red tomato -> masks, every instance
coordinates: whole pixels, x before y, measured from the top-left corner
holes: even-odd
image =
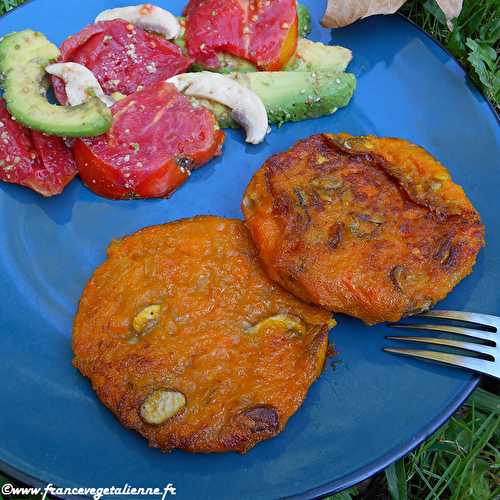
[[[267,71],[279,71],[294,55],[297,49],[298,33],[298,20],[295,0],[258,0],[250,3],[249,19],[250,41],[249,53],[258,67]]]
[[[86,185],[97,194],[114,199],[166,197],[188,178],[190,171],[202,165],[220,152],[224,137],[213,114],[205,108],[192,106],[188,98],[178,92],[173,85],[163,82],[159,82],[116,103],[112,108],[114,118],[112,128],[102,136],[77,139],[74,145],[74,153],[80,176]]]
[[[141,28],[133,25],[123,20],[104,21],[89,25],[75,35],[69,38],[62,44],[60,62],[74,62],[84,65],[93,72],[106,94],[110,95],[114,92],[120,92],[125,95],[129,95],[137,90],[139,86],[145,87],[167,79],[177,74],[186,72],[191,64],[191,59],[183,55],[179,47],[159,35],[148,33]],[[53,82],[56,95],[61,104],[66,104],[67,100],[63,82],[55,76]]]
[[[296,6],[296,0],[191,0],[186,9],[186,30],[185,39],[189,55],[199,62],[211,69],[216,69],[218,65],[217,53],[224,52],[246,59],[257,65],[259,69],[271,71],[281,69],[295,53],[298,39],[298,22]]]
[[[72,153],[60,137],[50,136],[30,130],[22,126],[11,117],[6,108],[4,101],[0,98],[0,180],[25,186],[30,188],[44,196],[49,196],[60,194],[64,188],[73,178],[77,172]]]

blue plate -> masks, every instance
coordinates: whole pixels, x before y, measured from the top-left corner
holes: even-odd
[[[355,57],[350,69],[359,77],[358,88],[350,105],[333,116],[276,128],[261,146],[246,146],[240,132],[228,132],[223,156],[201,169],[169,200],[115,202],[95,196],[76,179],[62,195],[47,200],[26,189],[4,183],[0,187],[0,270],[1,364],[0,459],[6,472],[30,483],[52,483],[62,486],[159,486],[173,482],[181,498],[273,498],[286,496],[309,497],[340,490],[373,474],[413,448],[445,421],[476,385],[477,378],[458,370],[383,354],[385,326],[365,327],[357,320],[340,316],[332,337],[340,354],[333,369],[330,361],[301,408],[278,437],[262,443],[243,457],[234,453],[208,456],[177,452],[167,455],[148,447],[145,440],[122,427],[95,396],[88,382],[71,365],[71,327],[79,296],[96,266],[104,259],[108,242],[146,226],[203,213],[240,217],[240,199],[251,176],[270,154],[288,149],[298,139],[320,132],[343,132],[402,137],[423,146],[450,169],[455,181],[463,185],[486,224],[488,246],[481,253],[473,273],[440,305],[451,308],[499,314],[500,222],[498,218],[499,130],[494,113],[477,90],[467,81],[463,71],[443,49],[401,17],[375,17],[334,32],[321,28],[318,21],[326,2],[307,0],[314,18],[312,39],[351,47]],[[102,9],[128,4],[130,0],[36,0],[0,19],[0,34],[29,27],[42,31],[56,44],[91,21]],[[159,1],[180,14],[183,0]]]

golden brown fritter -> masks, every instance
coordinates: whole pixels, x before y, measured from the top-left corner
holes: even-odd
[[[274,436],[283,430],[289,417],[300,407],[310,386],[321,372],[326,357],[328,324],[332,326],[331,313],[303,303],[270,281],[263,271],[247,230],[241,221],[214,217],[199,217],[148,228],[109,245],[108,258],[97,270],[84,291],[76,318],[73,333],[74,365],[90,380],[100,399],[118,418],[122,424],[139,432],[149,440],[150,445],[168,451],[177,448],[198,452],[246,451],[260,441]]]
[[[246,221],[265,267],[272,279],[302,299],[337,312],[341,312],[360,318],[368,324],[399,319],[426,309],[445,297],[472,269],[478,252],[484,244],[484,230],[478,214],[460,187],[452,182],[447,170],[422,148],[400,139],[325,134],[313,136],[296,144],[288,151],[269,158],[249,183],[242,205]]]

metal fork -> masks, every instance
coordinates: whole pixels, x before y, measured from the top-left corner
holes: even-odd
[[[481,327],[490,329],[488,331],[476,329],[471,324],[470,328],[440,324],[397,323],[387,325],[393,328],[397,328],[445,332],[473,338],[483,341],[482,343],[467,342],[458,340],[428,337],[398,336],[387,336],[386,339],[444,346],[461,349],[480,354],[491,359],[485,359],[437,351],[414,349],[384,348],[385,352],[395,353],[427,360],[440,362],[445,364],[463,368],[491,376],[500,379],[500,346],[499,342],[500,328],[500,318],[492,315],[456,311],[434,310],[419,314],[419,317],[441,318],[479,325]]]

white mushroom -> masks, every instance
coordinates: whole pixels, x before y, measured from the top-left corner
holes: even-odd
[[[146,30],[152,31],[161,34],[168,39],[172,39],[179,36],[181,29],[179,22],[175,16],[166,10],[150,4],[140,4],[140,5],[117,8],[109,9],[102,12],[96,17],[95,22],[104,21],[108,21],[116,19],[122,19],[127,21]]]
[[[232,118],[246,130],[246,143],[258,144],[264,140],[269,128],[267,113],[263,102],[256,93],[229,77],[205,71],[196,73],[185,73],[170,78],[167,82],[172,83],[178,90],[186,95],[199,98],[204,98],[215,101],[230,108]]]
[[[113,98],[105,95],[99,83],[94,75],[89,69],[82,65],[70,62],[64,63],[57,63],[49,65],[45,68],[46,72],[60,78],[64,81],[66,93],[68,98],[68,102],[72,107],[83,103],[93,96],[98,97],[106,106],[111,107],[115,102]]]

